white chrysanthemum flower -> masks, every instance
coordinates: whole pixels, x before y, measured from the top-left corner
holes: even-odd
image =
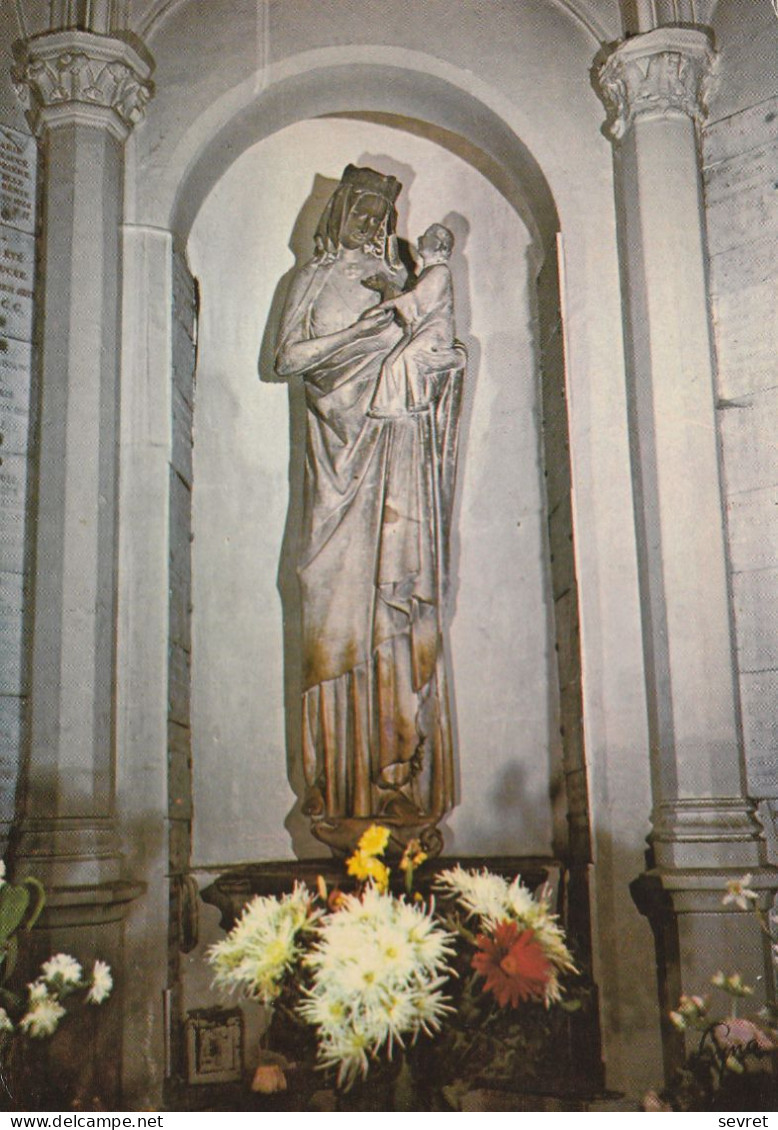
[[[402,929],[401,923],[391,923],[376,938],[376,948],[384,975],[389,978],[404,981],[412,976],[415,968],[420,962],[419,946],[412,932]]]
[[[313,908],[312,896],[304,884],[296,884],[292,893],[281,897],[257,896],[249,903],[239,921],[224,940],[211,947],[207,957],[216,970],[214,985],[239,990],[267,1004],[279,994],[283,977],[300,955],[299,934],[312,929],[322,913]]]
[[[378,1046],[386,1041],[390,1059],[395,1044],[404,1045],[403,1036],[415,1035],[418,1029],[416,1004],[413,995],[405,989],[387,989],[379,1009],[365,1009],[365,1016],[368,1023],[381,1037],[377,1040]]]
[[[348,1003],[350,1015],[353,1011],[357,1000],[361,1008],[380,1007],[385,993],[386,985],[392,981],[381,973],[380,955],[370,947],[366,947],[361,954],[341,963],[332,959],[332,955],[320,966],[319,979],[328,982],[336,978],[339,986],[333,991],[328,988],[326,995]]]
[[[14,1026],[5,1008],[0,1007],[0,1032],[11,1032],[14,1030]]]
[[[391,1058],[394,1047],[422,1031],[434,1031],[446,1007],[441,989],[449,972],[444,962],[451,951],[451,937],[439,927],[426,910],[368,886],[360,896],[346,895],[336,911],[326,917],[318,927],[318,939],[305,964],[313,971],[313,983],[299,1009],[301,1016],[318,1029],[320,1067],[338,1068],[338,1084],[347,1088],[361,1075],[366,1075],[371,1061],[384,1049]]]
[[[577,972],[576,967],[566,943],[563,929],[559,926],[555,916],[546,914],[533,924],[534,936],[541,946],[547,958],[558,972]],[[548,999],[558,999],[558,994]],[[559,986],[550,986],[556,991]]]
[[[397,921],[407,933],[408,939],[413,944],[416,961],[428,971],[436,970],[445,960],[447,956],[452,955],[455,951],[452,945],[453,936],[440,930],[432,916],[434,905],[429,914],[420,914],[415,906],[401,901],[397,910]]]
[[[441,979],[432,983],[422,991],[418,991],[411,995],[414,1009],[414,1037],[420,1031],[431,1036],[439,1032],[441,1024],[446,1014],[455,1011],[448,1003],[447,999],[441,990],[445,980]]]
[[[507,881],[500,876],[490,873],[485,869],[481,871],[467,870],[458,865],[454,868],[441,872],[437,879],[437,886],[455,897],[469,914],[480,918],[483,924],[490,927],[505,919],[507,910],[509,889]]]
[[[74,985],[80,982],[82,975],[82,968],[79,962],[71,956],[64,953],[58,953],[44,962],[41,968],[42,979],[49,982],[59,977],[65,985]]]
[[[344,1028],[335,1036],[322,1040],[319,1045],[319,1059],[321,1068],[338,1067],[338,1084],[348,1090],[360,1075],[366,1076],[369,1068],[368,1052],[370,1043],[364,1034],[353,1029]]]
[[[55,997],[47,995],[38,997],[31,1003],[31,1007],[20,1022],[20,1028],[34,1038],[43,1038],[53,1034],[65,1012],[64,1008]]]
[[[509,913],[510,917],[523,924],[530,925],[537,919],[539,911],[545,911],[545,906],[535,900],[532,893],[522,882],[520,876],[516,876],[507,890],[505,908]]]
[[[110,968],[107,963],[97,959],[94,965],[91,985],[86,999],[88,1003],[101,1004],[110,994],[113,988],[113,978]]]

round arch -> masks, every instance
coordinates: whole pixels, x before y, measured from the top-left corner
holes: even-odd
[[[576,423],[577,531],[587,554],[581,574],[587,611],[598,594],[602,571],[590,552],[595,534],[619,524],[623,489],[616,475],[616,508],[592,505],[592,480],[603,461],[595,449],[590,473],[592,420],[607,389],[619,379],[619,342],[602,344],[607,311],[617,312],[610,264],[610,170],[597,151],[599,133],[588,150],[573,141],[584,134],[575,111],[568,119],[554,110],[549,134],[525,97],[510,98],[473,73],[422,53],[400,48],[343,45],[298,53],[244,78],[207,105],[183,111],[180,99],[152,104],[147,124],[133,135],[127,148],[131,175],[126,217],[129,247],[137,246],[135,270],[145,285],[138,286],[138,312],[165,301],[171,232],[177,249],[183,253],[202,203],[234,162],[254,144],[296,122],[325,117],[350,116],[382,122],[427,137],[477,168],[511,205],[530,231],[540,261],[536,337],[542,384],[543,439],[554,515],[550,537],[557,540],[554,585],[558,629],[563,623],[566,639],[559,641],[559,657],[578,666],[578,674],[560,675],[560,685],[566,689],[565,776],[567,780],[568,857],[579,870],[578,899],[571,883],[569,904],[577,903],[575,932],[589,932],[585,868],[590,858],[588,780],[583,748],[579,633],[574,567],[567,412]],[[562,225],[567,236],[567,279],[577,298],[569,305],[571,380],[577,398],[568,407],[558,298],[556,235]],[[588,690],[589,743],[596,768],[600,754],[599,704]],[[560,571],[562,561],[570,563],[573,590],[566,609],[561,602],[570,591]],[[601,373],[595,396],[588,393],[587,373]],[[609,445],[607,469],[621,456],[618,446]],[[163,347],[155,373],[161,377],[167,363]],[[585,96],[581,95],[581,117],[588,119]],[[600,802],[595,780],[592,795],[595,806]]]
[[[179,252],[185,252],[190,231],[206,197],[233,164],[250,147],[296,122],[327,117],[346,117],[378,122],[423,137],[447,150],[479,171],[512,207],[531,235],[532,256],[528,264],[535,286],[536,354],[540,368],[543,460],[550,485],[547,509],[557,514],[549,524],[549,554],[553,594],[565,594],[566,605],[553,617],[566,638],[557,640],[560,662],[559,687],[579,687],[577,703],[567,710],[568,725],[563,735],[564,777],[576,779],[574,812],[564,803],[565,787],[554,786],[557,810],[566,809],[568,833],[556,837],[558,850],[583,866],[590,858],[589,813],[585,785],[584,753],[581,740],[583,707],[580,692],[580,659],[576,583],[571,549],[573,538],[567,413],[558,410],[565,401],[565,375],[560,312],[556,237],[560,223],[551,189],[537,160],[501,113],[463,85],[419,65],[428,58],[417,52],[402,52],[405,66],[398,58],[388,62],[384,56],[399,53],[361,49],[374,59],[333,63],[328,49],[314,52],[316,65],[307,69],[295,58],[294,69],[258,91],[245,82],[225,97],[230,104],[218,105],[191,127],[171,156],[168,177],[183,169],[170,209],[169,227]],[[588,918],[583,899],[579,911]]]
[[[486,89],[472,93],[466,75],[434,73],[441,63],[418,52],[369,49],[354,52],[354,61],[330,62],[330,48],[306,54],[257,94],[256,81],[243,82],[191,127],[169,158],[160,205],[169,209],[167,225],[179,246],[184,246],[192,225],[206,196],[231,164],[250,146],[296,121],[339,115],[361,116],[389,122],[412,132],[421,132],[476,167],[513,206],[544,253],[553,248],[559,223],[554,197],[539,163],[499,110]]]

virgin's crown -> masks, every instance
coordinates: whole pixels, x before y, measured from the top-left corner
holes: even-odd
[[[341,185],[347,185],[362,191],[374,193],[383,197],[390,203],[394,204],[402,188],[401,184],[394,176],[385,176],[367,167],[358,167],[350,163],[344,170],[341,180]]]

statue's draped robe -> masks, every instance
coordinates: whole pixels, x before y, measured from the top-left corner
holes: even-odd
[[[376,419],[367,415],[383,363],[401,333],[392,323],[385,330],[340,350],[335,356],[304,373],[307,420],[304,515],[299,566],[303,616],[303,760],[307,786],[322,792],[325,818],[363,817],[419,814],[439,818],[453,803],[452,743],[440,618],[455,465],[458,415],[461,396],[461,366],[442,378],[438,401],[422,413],[408,414],[398,404],[394,419]],[[315,260],[300,272],[288,302],[280,340],[310,340],[332,331],[333,326],[317,324],[316,300],[327,284],[330,265]]]

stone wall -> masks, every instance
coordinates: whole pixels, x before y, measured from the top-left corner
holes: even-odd
[[[24,639],[23,604],[29,574],[28,473],[33,435],[31,420],[33,413],[32,381],[33,289],[36,215],[35,198],[36,145],[31,135],[0,125],[0,850],[4,847],[13,817],[27,686]]]
[[[774,816],[778,808],[778,718],[774,707],[778,697],[778,374],[778,318],[775,311],[778,282],[778,132],[778,97],[774,97],[710,123],[704,135],[704,157],[712,306],[718,359],[718,411],[728,526],[732,588],[748,781],[750,794],[765,801]]]

